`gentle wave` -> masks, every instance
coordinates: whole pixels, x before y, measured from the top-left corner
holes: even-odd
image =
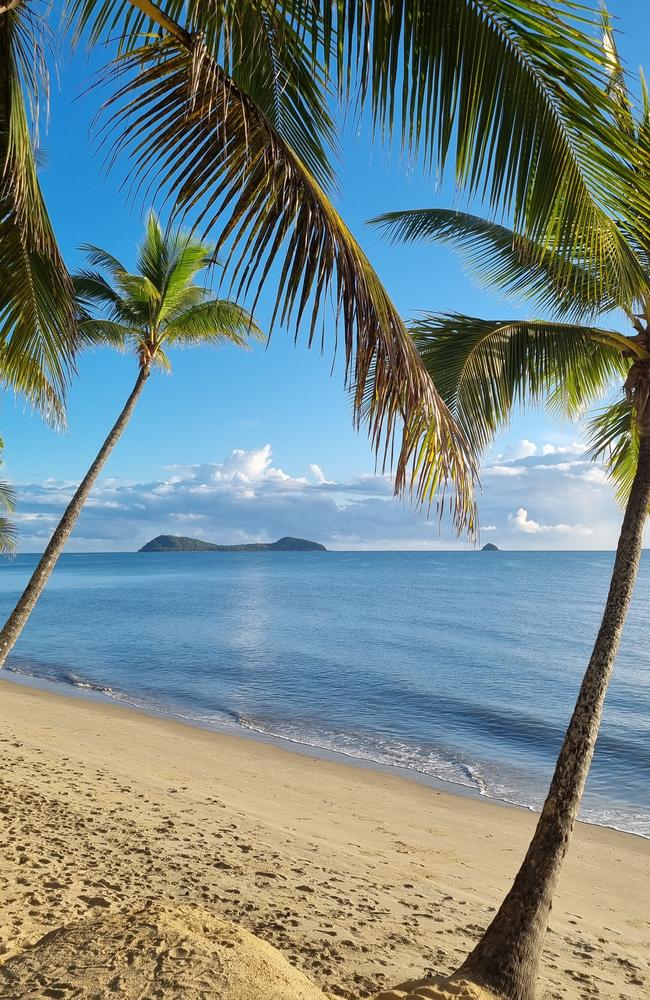
[[[46,681],[57,684],[70,686],[78,689],[91,691],[110,697],[119,697],[122,693],[114,691],[110,686],[105,686],[91,682],[70,671],[63,671],[40,670],[20,664],[9,663],[5,668],[6,672],[27,678],[31,678],[35,680]]]
[[[328,554],[314,560],[238,558],[204,561],[180,553],[151,560],[135,555],[63,556],[9,663],[17,681],[60,684],[75,696],[101,698],[208,727],[236,731],[397,768],[426,780],[446,781],[478,795],[538,809],[545,794],[597,627],[611,567],[612,554],[506,553],[492,560],[479,554]],[[650,836],[650,650],[646,641],[646,610],[650,594],[650,562],[646,553],[614,676],[584,801],[583,819]],[[34,563],[33,557],[22,557],[0,568],[0,613],[9,613]]]
[[[440,782],[465,788],[482,797],[533,811],[539,810],[542,803],[541,797],[532,802],[514,794],[511,789],[492,785],[478,764],[451,754],[447,756],[430,748],[420,748],[395,740],[363,741],[349,733],[326,734],[273,726],[230,709],[208,713],[168,705],[104,685],[95,683],[75,673],[62,669],[40,669],[34,666],[11,664],[5,668],[8,673],[92,693],[135,709],[219,731],[243,730],[280,742],[335,754],[350,759],[411,772]],[[647,816],[605,808],[600,810],[583,810],[581,821],[650,838],[650,823]]]
[[[316,750],[323,750],[350,758],[401,770],[414,772],[441,782],[466,788],[485,798],[532,811],[539,811],[543,802],[543,795],[535,796],[535,802],[526,800],[509,789],[492,785],[484,775],[479,765],[460,761],[452,756],[445,758],[429,751],[424,763],[411,746],[394,743],[383,751],[369,745],[355,745],[343,735],[329,737],[313,734],[281,731],[257,720],[241,717],[238,721],[241,727],[273,739]],[[602,826],[650,839],[650,821],[647,814],[607,808],[598,809],[582,808],[580,820],[591,825]]]
[[[5,667],[6,672],[38,682],[44,681],[55,686],[71,687],[79,691],[85,691],[139,710],[181,720],[187,722],[220,728],[225,723],[229,722],[239,728],[239,717],[237,713],[224,708],[222,712],[207,714],[171,706],[154,699],[128,692],[111,686],[93,682],[75,673],[66,670],[19,665],[12,663]]]

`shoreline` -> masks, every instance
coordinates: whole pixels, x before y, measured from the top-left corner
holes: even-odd
[[[452,795],[470,798],[474,801],[493,804],[500,807],[521,810],[537,817],[540,810],[532,806],[487,794],[474,786],[395,764],[389,764],[358,755],[296,740],[292,738],[263,732],[233,719],[231,725],[217,722],[208,723],[172,712],[136,704],[124,699],[88,684],[65,683],[10,669],[0,670],[0,687],[3,681],[22,687],[59,696],[117,708],[150,718],[165,721],[211,733],[250,741],[319,760],[329,761],[347,766],[386,774]],[[650,843],[650,837],[609,824],[578,820],[579,825],[610,830],[623,836],[636,837]]]
[[[0,797],[3,807],[0,877],[0,965],[57,927],[144,902],[196,905],[236,922],[274,944],[326,992],[354,1000],[433,969],[446,973],[461,961],[503,897],[522,858],[537,817],[528,810],[436,788],[381,770],[344,762],[146,714],[115,703],[45,691],[0,679]],[[650,841],[602,827],[578,824],[556,899],[545,950],[540,999],[597,997],[606,1000],[634,1000],[650,982],[650,914]]]
[[[447,793],[493,803],[500,806],[515,808],[535,813],[532,807],[489,796],[472,786],[395,764],[388,764],[340,750],[336,750],[255,729],[233,719],[231,724],[215,722],[208,723],[170,711],[160,710],[131,702],[109,694],[104,690],[83,684],[64,683],[35,675],[28,675],[8,669],[0,671],[0,690],[3,682],[61,697],[74,699],[120,709],[150,718],[185,726],[202,731],[275,747],[290,753],[391,775]]]

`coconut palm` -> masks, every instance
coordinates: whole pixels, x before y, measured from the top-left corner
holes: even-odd
[[[74,35],[99,46],[119,38],[119,51],[109,79],[105,142],[111,162],[123,151],[131,154],[130,176],[137,191],[148,185],[170,196],[177,212],[188,214],[225,247],[240,289],[277,277],[276,309],[279,319],[305,327],[310,345],[324,321],[323,310],[332,301],[340,324],[348,378],[354,387],[355,419],[366,418],[373,446],[386,463],[397,434],[396,489],[413,482],[417,500],[430,501],[448,481],[454,484],[452,504],[457,528],[473,525],[473,469],[467,447],[427,376],[400,317],[372,267],[333,206],[335,137],[329,98],[366,109],[383,137],[398,131],[403,145],[427,168],[441,169],[451,160],[458,182],[469,191],[485,190],[491,205],[508,209],[546,244],[547,234],[625,282],[630,263],[612,220],[632,181],[602,138],[613,111],[599,84],[604,62],[589,32],[586,13],[569,0],[410,0],[400,3],[365,0],[232,0],[194,0],[186,5],[148,0],[67,0]],[[0,200],[11,207],[5,218],[12,242],[0,241],[13,280],[0,291],[0,343],[21,340],[65,376],[73,360],[70,283],[43,211],[26,124],[34,121],[39,69],[46,61],[32,56],[32,37],[41,31],[46,7],[41,0],[0,0],[0,46],[14,45],[11,74],[0,94]],[[20,133],[20,170],[15,169],[15,144],[7,138],[11,129]]]
[[[618,222],[637,272],[633,290],[617,284],[618,279],[559,251],[540,258],[537,245],[506,227],[469,214],[433,209],[391,213],[377,220],[395,240],[441,240],[459,247],[474,274],[493,288],[531,300],[550,314],[550,320],[486,320],[461,314],[425,315],[412,329],[423,360],[456,421],[480,456],[508,421],[514,407],[526,401],[546,404],[575,418],[604,396],[606,405],[590,417],[589,428],[593,455],[603,460],[625,509],[605,610],[533,839],[512,887],[488,928],[453,978],[470,979],[508,1000],[532,1000],[552,901],[580,805],[595,746],[607,691],[637,574],[650,498],[650,245],[644,233],[650,214],[632,200],[625,217]],[[608,21],[604,34],[611,63],[610,89],[619,105],[619,124],[641,183],[650,175],[650,101],[644,83],[642,115],[636,120]],[[628,334],[594,325],[597,318],[619,310],[627,321]],[[614,384],[622,390],[619,398],[610,401]],[[639,225],[635,215],[646,212]]]
[[[194,281],[198,274],[214,262],[214,247],[180,231],[164,231],[152,212],[148,217],[144,239],[139,249],[138,270],[133,275],[110,253],[93,246],[86,246],[89,267],[74,278],[79,314],[78,324],[81,337],[90,343],[111,345],[133,353],[137,361],[138,375],[127,401],[88,471],[67,507],[25,589],[0,634],[0,668],[17,640],[48,580],[97,478],[126,427],[154,366],[171,371],[168,353],[169,348],[229,344],[246,348],[250,338],[259,338],[261,334],[248,312],[233,301],[211,297],[210,289]]]

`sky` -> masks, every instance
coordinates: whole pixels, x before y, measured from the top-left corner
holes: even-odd
[[[155,374],[148,383],[132,421],[112,455],[67,547],[69,551],[133,550],[158,533],[185,534],[221,543],[269,540],[288,534],[311,538],[335,549],[466,549],[471,543],[455,537],[449,526],[394,498],[390,476],[377,469],[365,432],[354,432],[340,356],[332,366],[333,334],[329,327],[325,356],[278,327],[268,347],[256,346],[253,351],[201,349],[174,353],[172,375]],[[512,549],[607,549],[615,547],[621,515],[602,472],[585,459],[581,428],[561,423],[536,410],[516,414],[510,428],[496,442],[482,469],[479,502],[481,541]],[[472,283],[449,247],[388,245],[365,223],[383,211],[421,206],[462,207],[449,182],[439,185],[372,139],[365,124],[343,122],[337,207],[370,258],[402,315],[453,310],[489,317],[525,315],[525,311],[498,300]],[[12,395],[3,397],[0,425],[5,443],[3,472],[17,487],[20,552],[40,551],[125,401],[137,374],[131,357],[103,350],[82,354],[69,396],[67,432],[56,433]],[[100,96],[87,88],[91,74],[102,65],[104,55],[79,53],[61,64],[52,88],[48,128],[40,133],[43,155],[42,182],[53,222],[69,267],[82,264],[81,244],[93,242],[132,265],[148,204],[130,204],[123,187],[129,168],[124,162],[107,175],[90,131]],[[650,28],[648,0],[612,0],[609,7],[618,20],[620,50],[632,72],[641,64]],[[262,296],[255,316],[264,329],[271,315],[271,289]]]

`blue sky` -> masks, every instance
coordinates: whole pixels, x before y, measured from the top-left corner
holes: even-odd
[[[161,531],[198,535],[216,540],[271,538],[284,533],[305,534],[337,547],[447,547],[464,544],[391,497],[390,482],[374,474],[374,460],[365,436],[353,432],[340,363],[330,378],[331,353],[323,358],[278,328],[268,349],[179,352],[173,357],[174,375],[153,377],[128,430],[110,460],[105,477],[69,544],[70,550],[132,549]],[[619,515],[608,487],[582,460],[579,429],[550,422],[542,413],[519,415],[488,460],[480,511],[485,538],[509,547],[608,548],[615,544]],[[402,165],[399,156],[371,143],[367,131],[349,122],[343,132],[339,209],[369,255],[399,308],[408,316],[420,310],[457,310],[489,316],[519,313],[471,284],[452,252],[444,247],[389,247],[364,222],[381,211],[432,204],[456,205],[450,184],[437,191],[432,179]],[[5,397],[2,418],[6,473],[17,485],[22,496],[18,518],[23,552],[42,548],[67,497],[90,463],[136,378],[132,359],[101,350],[80,358],[79,377],[70,391],[67,434],[57,436],[19,401]],[[102,63],[95,53],[90,65],[82,52],[61,68],[59,86],[53,85],[49,130],[41,136],[46,159],[42,180],[57,233],[69,266],[80,264],[79,244],[92,241],[131,264],[146,206],[130,206],[121,188],[124,164],[107,177],[87,136],[99,95],[85,93],[90,73]],[[620,18],[620,47],[631,69],[640,65],[650,25],[647,0],[612,0],[611,11]],[[263,296],[256,316],[263,327],[270,314],[271,295]]]

